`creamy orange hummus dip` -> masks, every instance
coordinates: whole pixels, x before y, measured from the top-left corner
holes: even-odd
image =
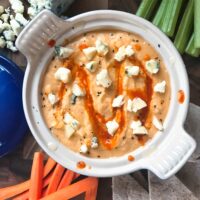
[[[108,31],[110,30],[85,33],[71,41],[67,41],[61,46],[55,46],[55,56],[52,60],[43,78],[41,97],[43,117],[48,127],[54,136],[69,149],[89,157],[104,158],[123,155],[132,151],[143,145],[156,134],[157,131],[164,131],[163,122],[167,113],[170,101],[170,81],[169,76],[162,59],[159,54],[151,45],[138,35],[121,31]]]

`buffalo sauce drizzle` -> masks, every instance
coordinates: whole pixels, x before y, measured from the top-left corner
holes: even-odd
[[[55,46],[56,42],[54,39],[50,39],[48,42],[48,46],[51,47],[51,48]]]
[[[78,77],[80,82],[79,85],[85,89],[86,93],[84,100],[85,102],[85,108],[88,113],[89,119],[95,133],[97,136],[99,140],[107,149],[111,149],[115,147],[117,143],[117,141],[119,137],[118,136],[122,130],[124,126],[124,117],[123,108],[121,108],[115,111],[115,117],[118,123],[119,123],[119,127],[115,135],[116,136],[110,136],[112,135],[108,134],[105,124],[108,120],[107,120],[100,114],[95,111],[93,104],[93,99],[90,93],[90,83],[86,72],[82,67],[78,67],[76,74],[76,77]],[[118,83],[119,81],[121,85],[121,83],[119,80]]]
[[[93,104],[93,100],[92,96],[90,92],[90,82],[87,73],[83,67],[77,65],[71,60],[67,60],[63,62],[64,66],[70,69],[72,73],[72,81],[76,77],[78,78],[80,87],[84,88],[86,92],[84,99],[85,108],[88,114],[90,122],[100,143],[108,149],[112,149],[116,147],[120,138],[120,134],[125,127],[125,120],[123,106],[119,108],[114,108],[114,112],[113,116],[109,119],[105,119],[101,114],[96,112]],[[140,97],[146,102],[148,106],[141,110],[140,115],[142,122],[146,122],[150,118],[149,111],[149,107],[152,95],[152,80],[146,73],[144,68],[140,62],[135,58],[130,59],[131,62],[138,65],[143,72],[143,75],[146,81],[146,88],[143,90],[131,89],[133,90],[127,90],[127,95],[131,98]],[[116,88],[117,95],[123,94],[123,83],[124,69],[123,64],[116,62],[115,61],[114,65],[116,71],[117,83],[117,90]],[[111,120],[114,119],[119,123],[119,127],[113,137],[108,133],[105,125],[107,121]],[[148,136],[145,135],[141,135],[137,137],[141,145],[144,145],[147,140],[148,140]],[[65,92],[65,84],[61,84],[59,92],[59,98],[61,101]]]
[[[145,88],[141,89],[135,89],[127,90],[127,95],[132,99],[138,97],[145,101],[147,103],[147,107],[146,107],[139,111],[139,118],[147,129],[151,127],[152,115],[150,111],[150,106],[152,98],[153,92],[153,83],[152,79],[147,73],[144,66],[143,65],[139,60],[134,57],[129,59],[133,64],[133,65],[140,66],[140,70],[142,71],[141,77],[144,78],[145,82]],[[148,136],[146,135],[137,135],[138,140],[141,145],[143,146],[146,142],[148,140]]]
[[[134,161],[135,160],[134,156],[130,155],[128,157],[128,161]]]
[[[183,90],[179,90],[178,93],[178,102],[181,104],[183,104],[185,100],[185,95]]]
[[[83,169],[87,166],[86,165],[84,161],[81,161],[77,162],[77,168],[82,169]]]

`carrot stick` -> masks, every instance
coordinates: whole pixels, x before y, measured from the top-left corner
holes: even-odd
[[[47,187],[43,189],[42,193],[42,197],[45,197],[46,196],[47,188]]]
[[[80,194],[92,189],[97,185],[98,180],[97,178],[89,177],[90,178],[86,178],[80,181],[66,187],[43,198],[40,200],[56,200],[54,199],[64,200],[72,198],[79,195]]]
[[[80,175],[81,174],[75,173],[73,180],[77,179]]]
[[[44,168],[44,173],[43,177],[45,177],[49,174],[56,164],[56,163],[52,158],[48,158],[47,162]]]
[[[29,200],[37,200],[41,197],[42,187],[43,169],[43,154],[39,152],[36,152],[34,155],[33,163],[31,173],[30,183],[29,196]]]
[[[7,187],[5,188],[1,188],[0,191],[0,199],[7,199],[11,197],[15,196],[24,192],[29,189],[30,185],[30,180],[28,180],[26,181],[16,185]],[[54,167],[56,163],[53,159],[49,158],[46,164],[44,169],[44,173],[43,177],[46,177],[53,168]]]
[[[72,170],[67,170],[64,175],[58,187],[58,190],[63,188],[69,185],[70,185],[70,184],[72,181],[75,175],[75,172],[71,171]]]
[[[54,171],[50,182],[46,191],[45,196],[50,194],[56,191],[61,179],[63,174],[65,170],[65,168],[59,164],[58,163]]]
[[[27,191],[23,193],[18,195],[17,197],[13,198],[13,200],[27,200],[29,196],[29,190],[27,190]],[[51,179],[53,172],[52,172],[44,179],[43,184],[43,188],[45,188],[49,183]]]
[[[26,181],[17,185],[11,186],[4,188],[0,189],[0,199],[6,199],[12,197],[21,193],[25,191],[29,188],[30,182],[31,181]]]
[[[96,200],[97,193],[97,189],[95,188],[92,189],[88,191],[86,191],[85,196],[85,200]]]
[[[98,178],[97,181],[94,187],[95,188],[89,189],[91,190],[86,191],[85,198],[85,200],[96,200],[98,185]]]

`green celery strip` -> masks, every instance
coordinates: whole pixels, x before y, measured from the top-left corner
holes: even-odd
[[[166,20],[168,21],[164,27],[163,31],[170,37],[172,37],[174,34],[175,29],[179,15],[180,11],[183,1],[181,0],[173,0],[171,5],[170,5],[171,7],[169,11],[168,19],[167,18],[166,16]]]
[[[159,27],[159,26],[161,23],[163,16],[165,15],[167,3],[168,3],[168,0],[162,0],[162,1],[156,14],[152,22],[155,26]]]
[[[195,48],[195,44],[193,43],[195,43],[194,38],[195,40],[195,36],[194,35],[196,34],[193,33],[187,46],[185,52],[190,55],[194,57],[198,57],[200,54],[200,49],[199,48]]]
[[[156,5],[159,1],[160,0],[143,0],[140,5],[136,13],[136,15],[142,17],[146,19],[150,19],[153,13],[152,13]]]
[[[194,2],[193,0],[189,0],[187,7],[185,11],[177,32],[174,42],[174,44],[179,52],[182,54],[185,50],[191,34],[192,33],[194,12]]]
[[[200,48],[200,0],[195,0],[194,3],[194,42],[196,43],[194,43],[196,48]]]
[[[165,9],[166,9],[165,14],[163,17],[163,20],[161,25],[161,29],[165,34],[170,20],[171,18],[171,12],[173,8],[174,4],[174,0],[168,0],[168,1],[167,5]]]

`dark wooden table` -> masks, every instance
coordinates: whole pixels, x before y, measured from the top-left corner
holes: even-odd
[[[104,9],[120,10],[131,13],[135,13],[136,10],[141,0],[76,0],[65,13],[65,15],[70,17],[81,13],[93,10]],[[187,70],[189,78],[190,84],[191,98],[191,102],[196,103],[194,104],[200,105],[200,58],[193,58],[184,54],[183,57]],[[21,152],[23,152],[24,157],[27,158],[31,157],[33,152],[38,148],[33,139],[29,139],[25,138],[26,144],[24,145],[28,147],[21,146],[13,153],[0,159],[0,177],[1,181],[4,173],[5,176],[6,170],[5,166],[12,164],[8,161],[15,158],[16,156],[21,155]],[[100,180],[98,194],[98,198],[96,199],[103,200],[111,200],[112,198],[111,178],[102,178]],[[25,65],[26,61],[22,55],[4,52],[20,66],[22,67]],[[16,182],[22,181],[23,179],[27,178],[25,174],[23,178],[15,174],[13,176]],[[27,148],[31,149],[30,152],[24,152]],[[1,0],[0,3],[2,2],[6,3],[8,0]],[[5,183],[4,186],[9,185],[9,179],[6,185]],[[4,185],[0,182],[0,187]],[[31,140],[28,143],[27,140]],[[8,170],[7,173],[11,173]],[[7,179],[7,176],[3,178]],[[81,197],[77,199],[82,199]],[[30,148],[31,144],[32,148]],[[12,178],[12,173],[11,176]]]

